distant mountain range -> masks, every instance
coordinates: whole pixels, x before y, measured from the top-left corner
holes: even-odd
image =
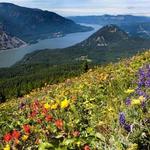
[[[115,15],[117,16],[111,15],[103,15],[101,16],[77,16],[67,17],[70,19],[74,20],[76,22],[80,23],[95,24],[105,25],[110,24],[115,24],[119,25],[124,24],[128,25],[129,24],[137,23],[150,22],[150,17],[141,16],[125,15]]]
[[[72,63],[78,61],[85,60],[90,61],[95,64],[102,64],[112,62],[122,58],[131,56],[141,50],[142,51],[147,48],[150,48],[150,40],[147,39],[137,38],[130,37],[127,33],[115,25],[107,25],[102,28],[95,33],[87,39],[80,43],[74,46],[62,49],[48,50],[37,51],[27,55],[24,58],[19,64],[34,64],[45,63],[53,65],[59,64]]]
[[[101,16],[77,16],[69,17],[69,19],[71,19],[76,22],[79,23],[95,24],[104,25],[111,24],[115,24],[117,25],[134,37],[137,36],[145,38],[149,38],[150,40],[150,17],[141,16],[123,15],[119,15],[115,16],[111,15],[103,15]]]
[[[139,23],[135,23],[123,25],[120,26],[132,36],[137,37],[138,36],[143,38],[147,38],[150,39],[150,20],[149,22]]]
[[[26,44],[25,42],[16,37],[12,37],[6,33],[1,29],[0,30],[0,50],[3,50],[15,48],[22,46]]]
[[[22,7],[9,3],[0,3],[0,22],[3,26],[4,30],[10,34],[19,38],[27,42],[34,42],[40,38],[55,37],[63,36],[65,34],[71,33],[89,31],[93,29],[90,27],[80,26],[82,25],[77,24],[71,20],[63,17],[55,13],[38,9],[34,9]]]

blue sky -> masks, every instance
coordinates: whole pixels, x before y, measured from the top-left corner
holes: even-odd
[[[80,15],[94,15],[111,14],[115,15],[120,14],[124,14],[141,15],[150,16],[150,0],[4,0],[0,0],[0,2],[8,2],[17,4],[23,6],[34,8],[39,8],[45,10],[53,11],[60,14],[61,15],[65,16]]]

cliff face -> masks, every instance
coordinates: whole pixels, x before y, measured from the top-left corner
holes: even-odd
[[[8,49],[15,48],[25,45],[26,43],[20,39],[16,37],[13,37],[4,32],[5,31],[0,30],[0,50],[4,50]]]

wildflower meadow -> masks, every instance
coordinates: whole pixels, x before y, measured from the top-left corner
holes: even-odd
[[[54,150],[146,150],[150,149],[150,50],[141,54],[139,54],[129,59],[125,59],[117,63],[110,64],[92,69],[79,77],[68,79],[63,83],[52,85],[45,84],[43,88],[34,90],[29,94],[21,98],[9,100],[8,102],[0,105],[0,149],[9,150],[47,150],[45,149]]]

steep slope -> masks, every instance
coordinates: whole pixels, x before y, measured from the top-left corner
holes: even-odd
[[[61,83],[57,85],[47,85],[41,89],[34,90],[30,94],[18,99],[12,100],[6,103],[0,105],[0,143],[0,148],[7,147],[5,148],[15,147],[18,149],[44,149],[48,148],[52,150],[59,149],[74,149],[78,150],[101,149],[115,149],[128,150],[149,149],[150,132],[149,131],[150,123],[149,125],[150,97],[150,51],[147,52],[119,62],[120,63],[112,64],[91,70],[79,77],[74,79],[68,79],[65,83]]]
[[[8,49],[15,48],[22,46],[26,44],[25,42],[16,37],[11,37],[11,36],[7,34],[3,31],[0,29],[0,50],[4,50]]]
[[[25,56],[23,60],[19,64],[45,63],[54,65],[57,64],[69,63],[86,59],[93,62],[95,64],[102,64],[114,61],[116,61],[121,58],[126,57],[132,56],[133,55],[139,51],[150,47],[150,40],[148,40],[140,38],[133,38],[131,37],[126,33],[118,27],[115,25],[107,25],[102,28],[87,39],[84,41],[71,47],[63,49],[53,50],[44,50],[36,52],[34,52],[30,54]]]
[[[63,17],[55,13],[38,9],[34,9],[22,7],[9,3],[0,3],[0,21],[3,25],[6,31],[11,34],[20,38],[26,41],[35,40],[40,39],[38,38],[50,37],[61,36],[68,33],[81,32],[92,30],[92,28],[79,25],[70,20]]]
[[[90,47],[97,47],[95,48],[102,47],[107,47],[114,43],[119,43],[121,41],[125,41],[129,39],[129,38],[128,34],[115,25],[106,25],[91,36],[86,40],[81,43],[83,45],[81,46]]]

